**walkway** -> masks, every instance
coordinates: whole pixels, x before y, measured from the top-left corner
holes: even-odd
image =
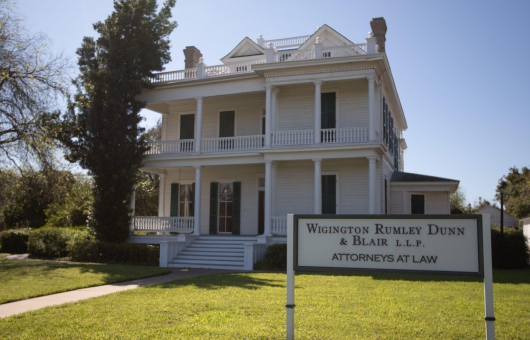
[[[127,290],[135,289],[143,286],[166,283],[177,280],[218,273],[227,273],[232,271],[211,269],[192,269],[170,268],[173,273],[167,275],[135,280],[112,284],[81,289],[60,293],[24,300],[3,304],[0,305],[0,318],[6,317],[51,306],[88,299],[109,294]]]

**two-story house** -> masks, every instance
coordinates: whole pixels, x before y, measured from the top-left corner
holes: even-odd
[[[255,42],[246,37],[222,59],[222,65],[206,66],[199,50],[192,46],[185,49],[185,69],[157,74],[151,81],[156,87],[141,94],[149,109],[162,114],[162,139],[150,145],[142,170],[160,174],[159,217],[133,217],[133,231],[158,232],[165,235],[133,238],[135,242],[162,243],[162,265],[181,267],[252,268],[252,262],[261,255],[265,246],[278,242],[285,242],[287,214],[408,214],[412,213],[449,214],[449,195],[457,189],[458,181],[429,176],[404,173],[403,153],[407,146],[402,134],[407,125],[385,50],[386,22],[382,17],[371,20],[372,31],[364,43],[354,43],[327,25],[320,27],[312,35],[268,40],[261,36]]]

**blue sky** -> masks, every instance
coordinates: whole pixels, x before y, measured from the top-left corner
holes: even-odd
[[[370,28],[369,21],[375,17],[385,17],[388,26],[386,50],[409,128],[403,133],[409,147],[405,153],[405,171],[450,178],[459,180],[469,202],[473,203],[479,196],[492,201],[499,178],[508,173],[510,167],[530,166],[530,88],[529,45],[530,21],[527,17],[530,12],[530,1],[524,0],[445,0],[441,1],[413,0],[330,0],[326,1],[306,0],[178,0],[173,15],[179,26],[171,36],[173,61],[167,65],[166,70],[183,69],[183,49],[192,44],[200,49],[207,65],[214,65],[246,36],[254,40],[261,34],[267,39],[290,37],[311,34],[320,26],[326,23],[354,42],[364,42]],[[92,24],[107,17],[113,9],[112,0],[18,0],[18,11],[26,16],[26,27],[34,32],[44,32],[52,41],[52,48],[76,61],[75,51],[80,45],[83,36],[95,36]],[[152,126],[157,116],[146,111],[145,126]]]

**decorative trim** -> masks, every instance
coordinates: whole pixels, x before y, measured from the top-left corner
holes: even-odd
[[[330,73],[334,73],[352,71],[376,69],[376,66],[370,65],[365,66],[353,67],[336,68],[313,70],[296,71],[290,72],[277,73],[265,74],[265,78],[271,78],[289,76],[304,75],[317,74]]]

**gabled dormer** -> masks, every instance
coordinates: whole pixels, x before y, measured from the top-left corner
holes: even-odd
[[[256,43],[246,36],[233,50],[220,60],[226,65],[227,64],[244,62],[257,60],[265,58],[265,50]]]
[[[354,43],[348,39],[326,24],[318,28],[316,32],[311,35],[298,49],[300,50],[311,49],[317,42],[317,37],[319,42],[325,47],[332,47],[350,45],[354,45]]]

